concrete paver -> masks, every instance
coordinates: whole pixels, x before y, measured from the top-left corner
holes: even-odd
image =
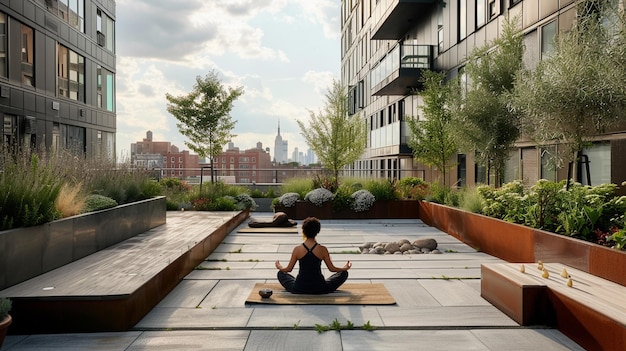
[[[528,329],[520,326],[480,296],[480,263],[501,261],[475,250],[443,232],[425,225],[419,220],[323,220],[318,242],[328,246],[336,265],[343,265],[347,259],[353,262],[349,281],[383,283],[398,303],[391,306],[359,306],[246,305],[245,300],[256,282],[277,282],[274,260],[288,261],[292,247],[302,242],[300,234],[237,233],[237,229],[230,233],[219,247],[129,332],[114,333],[8,336],[1,351],[60,350],[140,350],[166,349],[187,350],[388,350],[409,349],[432,350],[582,350],[557,330],[546,328]],[[404,239],[412,240],[431,237],[438,241],[442,254],[390,255],[366,255],[347,253],[366,242],[383,242]],[[336,319],[344,325],[349,321],[355,325],[355,329],[317,333],[315,324],[328,325]],[[272,213],[256,213],[254,217],[260,220],[270,220]],[[373,332],[358,329],[366,323],[377,328]],[[167,216],[178,216],[175,211]]]

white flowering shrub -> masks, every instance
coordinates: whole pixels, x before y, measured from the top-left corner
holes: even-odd
[[[251,196],[245,193],[242,193],[237,195],[234,199],[234,201],[238,210],[250,209],[252,211],[258,208],[258,206],[254,200]]]
[[[278,204],[284,207],[291,207],[295,206],[296,202],[300,199],[300,195],[298,193],[290,192],[291,193],[286,193],[282,195],[278,198]]]
[[[330,191],[324,188],[318,188],[313,190],[306,194],[304,200],[312,203],[319,207],[321,207],[323,203],[331,201],[334,199],[334,194]]]
[[[375,196],[367,190],[363,189],[357,191],[351,195],[353,201],[351,207],[355,212],[361,212],[369,210],[375,201]]]

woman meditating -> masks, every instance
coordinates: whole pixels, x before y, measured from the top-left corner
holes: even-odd
[[[293,250],[289,264],[284,268],[277,259],[275,266],[279,271],[277,275],[279,281],[286,290],[293,293],[308,294],[323,294],[333,292],[347,280],[348,276],[348,271],[352,265],[349,260],[342,268],[334,266],[329,253],[326,247],[317,243],[316,237],[321,228],[320,221],[314,217],[308,217],[302,223],[302,229],[305,240],[303,244],[296,246]],[[321,262],[324,261],[329,270],[335,273],[326,280],[321,271]],[[297,260],[299,263],[299,273],[295,279],[290,273],[294,267]]]

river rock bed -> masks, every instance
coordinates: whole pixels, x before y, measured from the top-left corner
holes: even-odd
[[[436,240],[431,238],[426,238],[424,239],[418,239],[412,242],[406,239],[403,239],[396,242],[379,242],[373,243],[371,242],[365,243],[359,247],[361,254],[394,254],[398,255],[419,254],[441,254],[442,252],[436,248],[438,244]]]

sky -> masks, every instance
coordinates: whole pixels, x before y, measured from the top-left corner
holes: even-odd
[[[182,150],[189,150],[176,126],[177,120],[167,112],[166,92],[176,96],[190,93],[197,77],[215,71],[225,87],[243,87],[245,93],[235,101],[231,116],[237,122],[233,131],[237,136],[232,140],[241,150],[255,147],[258,141],[271,149],[270,154],[274,155],[274,144],[279,122],[281,135],[289,144],[289,157],[295,146],[302,152],[308,149],[296,121],[308,122],[310,110],[317,112],[324,106],[324,95],[334,79],[340,79],[340,0],[116,0],[116,6],[117,102],[116,107],[117,117],[116,148],[121,159],[130,159],[130,143],[143,140],[148,130],[153,131],[153,140],[171,142]]]

